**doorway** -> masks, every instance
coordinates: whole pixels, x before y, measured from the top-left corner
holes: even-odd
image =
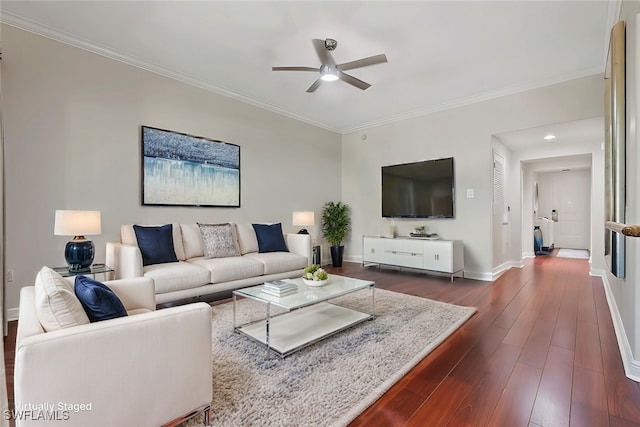
[[[535,178],[538,189],[538,201],[537,218],[543,218],[550,219],[553,223],[553,245],[558,248],[579,249],[590,250],[591,235],[590,231],[591,183],[591,169],[564,169],[560,171],[536,173]]]
[[[604,126],[603,116],[512,131],[492,135],[492,148],[505,158],[504,184],[508,218],[510,225],[508,258],[514,266],[524,258],[535,256],[534,229],[535,225],[552,223],[554,228],[551,232],[554,247],[577,248],[587,249],[592,254],[603,253],[603,239],[598,232],[604,220],[603,201],[604,190],[602,176],[604,172],[604,156],[603,152]],[[501,261],[496,247],[502,239],[496,217],[491,236],[494,240],[494,261]],[[535,205],[535,189],[537,180],[543,185],[541,190],[543,200]],[[554,209],[557,214],[557,222],[551,220]],[[539,219],[540,217],[549,217],[549,222]]]

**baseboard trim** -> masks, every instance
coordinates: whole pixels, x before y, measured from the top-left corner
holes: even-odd
[[[600,277],[603,283],[606,297],[612,319],[617,340],[626,376],[633,381],[640,382],[640,361],[634,359],[630,344],[628,340],[620,314],[612,292],[606,271],[598,269],[591,269],[590,276]]]
[[[344,259],[345,262],[362,263],[362,256],[360,255],[346,255],[345,254]]]
[[[471,272],[467,270],[464,270],[464,278],[472,279],[476,280],[485,281],[493,281],[493,275],[492,273],[480,272]]]
[[[496,280],[505,272],[512,268],[524,268],[524,260],[517,261],[513,261],[508,261],[498,266],[493,268],[492,273],[492,280]]]
[[[9,309],[8,309],[6,314],[7,316],[7,321],[13,321],[18,320],[19,316],[19,308],[11,308]]]

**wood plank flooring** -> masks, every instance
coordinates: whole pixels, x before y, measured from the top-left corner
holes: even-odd
[[[376,281],[377,287],[462,305],[476,306],[479,312],[422,361],[373,405],[352,422],[349,426],[582,426],[640,426],[640,385],[625,377],[621,359],[601,279],[589,276],[589,263],[583,260],[547,256],[526,260],[524,269],[510,269],[493,283],[456,278],[452,285],[448,279],[390,269],[364,268],[357,264],[346,264],[340,269],[328,269],[332,272]]]
[[[374,404],[353,421],[350,426],[545,426],[640,426],[640,385],[625,377],[615,334],[601,280],[589,276],[588,261],[548,256],[525,260],[525,268],[509,270],[493,283],[458,278],[452,283],[446,278],[387,268],[363,267],[359,264],[347,263],[341,268],[326,267],[332,273],[376,281],[376,287],[461,305],[478,307],[478,312],[441,345],[423,360]],[[4,338],[8,393],[12,397],[16,322],[9,322],[9,336]]]

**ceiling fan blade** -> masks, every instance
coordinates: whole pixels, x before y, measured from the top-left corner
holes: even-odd
[[[360,68],[387,62],[386,54],[377,55],[337,65],[337,68],[344,71],[353,69]]]
[[[364,90],[368,89],[371,85],[363,81],[343,72],[340,70],[338,70],[338,75],[339,79],[360,89]]]
[[[312,71],[319,72],[320,70],[319,68],[300,66],[287,66],[283,67],[272,67],[272,71]]]
[[[336,65],[334,60],[330,53],[325,47],[325,41],[320,39],[312,39],[313,44],[316,51],[321,62],[321,64]]]
[[[319,78],[305,91],[308,93],[314,92],[322,83],[324,81],[320,78]]]

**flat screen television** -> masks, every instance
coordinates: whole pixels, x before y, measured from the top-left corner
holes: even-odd
[[[455,218],[455,191],[454,158],[446,158],[386,166],[382,166],[382,217],[408,218]]]

